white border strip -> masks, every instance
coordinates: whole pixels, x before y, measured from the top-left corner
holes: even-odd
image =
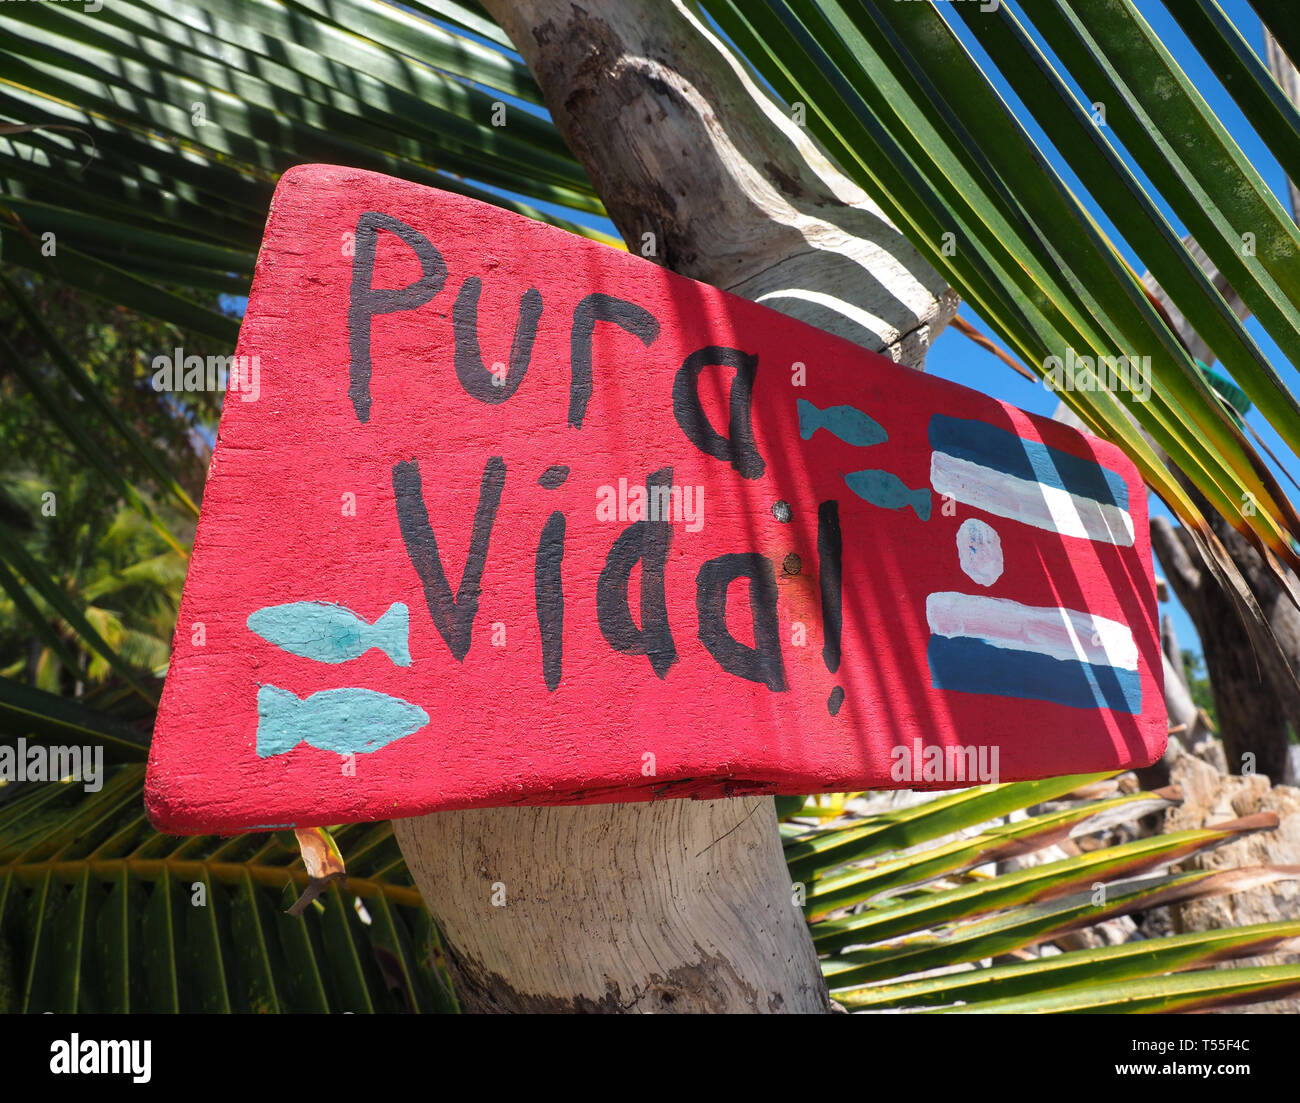
[[[1033,607],[1008,599],[952,592],[939,592],[928,595],[926,605],[927,622],[932,633],[949,638],[971,637],[1003,649],[1037,653],[1059,659],[1134,671],[1138,669],[1138,651],[1130,630],[1122,623],[1084,612],[1054,607]]]
[[[930,480],[936,493],[995,515],[1061,534],[1127,547],[1134,543],[1134,525],[1129,512],[1115,505],[1076,495],[1059,488],[1024,479],[937,451],[932,454]]]

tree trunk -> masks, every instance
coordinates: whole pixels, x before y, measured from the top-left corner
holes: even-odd
[[[485,6],[514,42],[537,80],[557,128],[586,170],[629,249],[679,273],[772,307],[914,367],[922,365],[932,334],[943,328],[960,304],[956,295],[859,187],[837,170],[799,125],[750,79],[745,69],[685,4],[663,0],[628,0],[585,7],[569,0],[486,0]]]
[[[1172,588],[1199,632],[1229,772],[1264,774],[1277,785],[1288,780],[1289,726],[1300,721],[1300,696],[1290,671],[1300,668],[1300,614],[1264,566],[1254,548],[1211,509],[1208,502],[1193,492],[1193,497],[1238,566],[1259,603],[1278,642],[1279,649],[1255,649],[1233,601],[1208,571],[1201,567],[1199,556],[1185,531],[1160,517],[1152,520],[1152,545]]]
[[[1300,611],[1266,567],[1247,539],[1233,529],[1177,470],[1150,437],[1146,437],[1195,502],[1236,565],[1263,612],[1278,646],[1258,649],[1243,624],[1238,606],[1209,572],[1201,569],[1201,557],[1184,530],[1158,518],[1152,521],[1153,550],[1200,637],[1229,771],[1262,773],[1276,784],[1289,781],[1289,729],[1300,730],[1300,692],[1293,671],[1300,671]],[[1194,357],[1210,365],[1216,357],[1148,271],[1142,278],[1145,287],[1161,304],[1180,338]],[[1248,318],[1250,311],[1196,241],[1189,236],[1183,242],[1238,318]],[[1184,686],[1166,679],[1166,703],[1172,724],[1184,723],[1190,701]],[[1082,423],[1061,403],[1055,418],[1082,429]],[[1183,740],[1189,746],[1204,725],[1189,726]]]
[[[469,1011],[688,1012],[822,1012],[829,1006],[815,953],[782,856],[773,800],[769,797],[545,808],[509,808],[444,813],[395,822],[396,837],[443,934],[458,995]]]
[[[537,79],[555,123],[585,168],[631,250],[683,274],[758,301],[913,366],[921,366],[931,336],[955,314],[958,298],[864,194],[838,171],[684,4],[637,0],[586,8],[558,0],[486,0],[485,6],[510,36]],[[397,838],[427,904],[443,932],[460,997],[469,1010],[824,1012],[830,1008],[812,944],[783,860],[772,798],[749,798],[559,808],[508,808],[437,814],[396,823]]]

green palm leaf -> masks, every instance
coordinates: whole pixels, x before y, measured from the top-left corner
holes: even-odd
[[[1021,868],[981,876],[978,867],[1032,854],[1065,839],[1097,835],[1178,802],[1177,791],[1093,796],[1095,778],[1078,778],[1052,792],[1041,781],[994,786],[939,797],[912,808],[789,836],[783,842],[792,873],[808,886],[805,910],[833,999],[852,1010],[998,1008],[1013,995],[1020,1001],[1006,1010],[1080,1009],[1145,1010],[1191,1010],[1220,998],[1241,1002],[1279,998],[1290,991],[1300,969],[1260,972],[1236,989],[1213,967],[1236,958],[1279,952],[1300,944],[1300,925],[1290,922],[1039,957],[1011,966],[987,961],[1026,951],[1120,916],[1300,879],[1300,866],[1166,872],[1170,866],[1246,834],[1277,827],[1271,813],[1197,830],[1148,836]],[[1113,1001],[1109,982],[1118,978],[1155,981],[1174,970],[1188,973],[1174,995],[1157,985],[1131,1008]],[[907,824],[910,834],[905,855],[871,848],[869,839]],[[1000,824],[1002,818],[1028,807],[1030,815]],[[968,813],[982,807],[986,825]],[[1052,1002],[1068,990],[1075,999]]]
[[[143,765],[113,767],[100,792],[83,794],[75,783],[24,786],[18,798],[0,804],[0,962],[0,1009],[7,1011],[443,1011],[455,1009],[436,932],[400,859],[390,825],[351,825],[334,832],[339,844],[352,852],[345,892],[334,886],[299,918],[285,912],[309,880],[292,833],[218,837],[162,837],[149,826],[142,810]]]
[[[8,355],[7,362],[82,460],[171,547],[68,578],[49,570],[19,535],[0,527],[0,590],[43,647],[49,668],[105,667],[118,675],[80,703],[0,680],[0,750],[16,741],[102,746],[111,768],[97,793],[71,783],[0,785],[0,1009],[43,1010],[454,1010],[438,939],[387,825],[350,825],[335,832],[350,873],[297,918],[285,911],[309,880],[291,833],[173,839],[150,829],[140,802],[149,715],[125,696],[154,697],[147,674],[164,660],[185,551],[160,502],[197,512],[166,459],[124,416],[30,306],[18,268],[233,346],[239,323],[214,305],[217,293],[246,294],[271,192],[281,171],[307,159],[356,165],[474,196],[603,240],[601,200],[541,108],[541,93],[505,37],[473,2],[142,0],[105,6],[94,21],[55,4],[0,5],[5,64],[0,81],[0,250],[6,291],[53,366],[49,379]],[[1173,227],[1183,222],[1285,355],[1300,363],[1300,232],[1130,0],[1045,0],[1027,12],[974,13],[973,5],[707,0],[706,9],[779,99],[808,105],[810,130],[1019,357],[1041,375],[1051,354],[1150,354],[1154,365],[1150,402],[1103,389],[1061,395],[1089,428],[1121,445],[1202,546],[1211,566],[1259,621],[1249,590],[1164,457],[1255,547],[1288,587],[1300,517],[1122,256],[1137,255],[1226,372],[1294,453],[1300,443],[1300,404]],[[1296,924],[1271,924],[985,966],[1121,914],[1295,877],[1283,867],[1211,872],[1170,868],[1205,849],[1270,825],[1265,819],[1144,838],[990,876],[987,866],[1112,828],[1170,805],[1173,793],[1087,795],[1096,776],[982,787],[883,815],[782,830],[787,858],[835,996],[847,1007],[1024,1011],[1197,1010],[1274,998],[1300,986],[1296,967],[1213,969],[1218,963],[1295,946]],[[1298,116],[1214,0],[1192,0],[1167,7],[1287,172],[1300,170]],[[995,91],[985,55],[1090,194],[1078,196]],[[1292,58],[1300,41],[1282,0],[1251,0]],[[120,473],[117,455],[132,456],[157,495]],[[135,532],[116,522],[102,546],[129,547]],[[1113,241],[1090,214],[1089,197],[1123,239]],[[1104,127],[1074,87],[1106,104]],[[51,379],[81,400],[63,405]],[[957,20],[986,54],[973,56]]]
[[[1291,539],[1298,527],[1295,511],[1121,257],[1004,103],[935,5],[788,2],[766,5],[706,4],[736,46],[786,102],[807,104],[809,128],[1020,357],[1043,376],[1049,355],[1151,355],[1153,392],[1148,403],[1123,390],[1065,391],[1061,396],[1092,430],[1122,446],[1204,549],[1212,567],[1257,619],[1252,597],[1196,507],[1135,428],[1140,425],[1225,518],[1252,540],[1286,587],[1292,584],[1277,562],[1297,565]],[[1241,237],[1226,230],[1248,216],[1279,243],[1292,242],[1298,233],[1223,129],[1178,74],[1174,86],[1188,94],[1178,106],[1139,116],[1123,136],[1157,149],[1215,147],[1218,173],[1187,165],[1159,176],[1177,196],[1164,195],[1190,225],[1193,214],[1219,228],[1211,256],[1244,285],[1279,342],[1293,332],[1300,304],[1285,258],[1240,257]],[[1186,266],[1195,262],[1163,226],[1144,227],[1157,206],[1146,196],[1125,221],[1133,248],[1158,250],[1162,272],[1184,271],[1170,293],[1191,324],[1225,354],[1241,386],[1291,444],[1300,439],[1300,408],[1236,319]],[[1091,135],[1085,147],[1071,134],[1088,112],[1072,99],[1005,6],[994,16],[953,5],[987,43],[1001,73],[1016,87],[1038,78],[1051,92],[1025,97],[1027,109],[1059,139],[1064,157],[1077,160],[1108,136]],[[1172,63],[1126,0],[1078,11],[1054,0],[1033,8],[1034,25],[1045,35],[1065,24],[1081,35],[1086,25],[1125,58],[1125,72],[1135,85],[1107,84],[1122,115],[1125,91],[1150,99],[1152,83],[1140,77]],[[1108,211],[1142,189],[1122,172],[1112,149],[1086,179]],[[1051,39],[1063,64],[1082,71],[1104,65],[1095,49],[1071,51],[1064,31]],[[1193,200],[1183,195],[1192,177],[1201,182]],[[1142,164],[1154,180],[1159,166]]]

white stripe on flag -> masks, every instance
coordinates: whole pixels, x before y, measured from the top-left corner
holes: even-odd
[[[1121,546],[1132,546],[1134,538],[1134,525],[1128,511],[1110,503],[1104,503],[1035,481],[1020,478],[973,462],[936,451],[932,454],[930,478],[935,492],[989,513],[1069,536],[1074,536]]]
[[[1088,613],[1061,608],[1027,606],[1009,599],[950,592],[941,592],[928,595],[926,605],[927,620],[932,633],[949,638],[966,637],[978,639],[999,648],[1036,653],[1059,659],[1137,671],[1138,651],[1130,630],[1122,623]]]

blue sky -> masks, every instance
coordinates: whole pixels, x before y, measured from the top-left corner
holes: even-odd
[[[1269,186],[1287,204],[1286,176],[1220,83],[1158,0],[1136,0],[1137,8],[1158,34]],[[1045,388],[1024,379],[951,327],[935,341],[926,370],[979,390],[1034,413],[1050,416],[1057,408],[1057,398]],[[1138,272],[1146,267],[1110,222],[1060,156],[975,41],[960,17],[948,20],[994,82],[996,87],[1065,181]],[[1261,23],[1246,0],[1219,0],[1220,4],[1262,59],[1264,50]],[[1290,389],[1300,391],[1300,378],[1253,316],[1245,324]],[[1189,617],[1173,597],[1161,610],[1171,614],[1181,646],[1200,652],[1200,641]],[[1293,473],[1300,469],[1282,441],[1256,410],[1246,419]],[[991,338],[995,335],[974,310],[963,303],[960,314]],[[609,221],[578,216],[579,220],[618,236]],[[1165,215],[1180,235],[1187,230],[1166,204],[1160,203]],[[1150,498],[1152,515],[1171,515],[1153,494]],[[1120,152],[1140,181],[1146,177],[1121,148]],[[556,209],[555,214],[572,219],[574,213]],[[1013,8],[1020,7],[1016,0],[1003,0]],[[1039,46],[1051,57],[1051,52],[1040,39]],[[1087,102],[1076,85],[1075,92]]]
[[[1271,189],[1287,205],[1287,180],[1271,153],[1158,0],[1135,0],[1137,8],[1158,34]],[[1057,398],[1041,385],[1030,383],[951,327],[935,341],[926,370],[979,390],[1034,413],[1049,416],[1056,410]],[[948,21],[992,78],[997,88],[1060,175],[1118,247],[1134,270],[1145,271],[1145,265],[1126,243],[1052,146],[972,37],[959,17]],[[1260,22],[1246,0],[1219,0],[1220,5],[1259,55],[1263,57],[1263,35]],[[1288,387],[1300,393],[1300,376],[1252,316],[1245,325]],[[1253,409],[1246,420],[1295,474],[1300,466],[1266,421]],[[1161,609],[1172,614],[1181,646],[1200,652],[1200,642],[1188,615],[1173,599]],[[618,237],[609,220],[579,214],[565,209],[545,207],[549,214],[602,229]],[[963,303],[960,314],[991,338],[994,334],[974,310]],[[1160,203],[1166,217],[1180,234],[1187,231],[1167,205]],[[1150,496],[1152,516],[1170,513],[1156,497]],[[514,108],[542,114],[542,110],[507,97]],[[1123,149],[1119,151],[1140,180],[1146,179]],[[241,313],[245,302],[241,300],[230,305]],[[1016,0],[1002,0],[1014,9],[1020,7]],[[1051,52],[1041,40],[1038,45],[1050,56]]]
[[[1158,0],[1136,0],[1136,6],[1162,39],[1212,109],[1228,129],[1267,184],[1289,209],[1285,174],[1224,89]],[[980,390],[1034,413],[1049,415],[1057,408],[1057,398],[1042,386],[1029,383],[955,331],[951,329],[937,339],[926,366],[930,372]],[[991,64],[987,61],[959,18],[950,21],[993,78],[999,90],[1061,175],[1138,272],[1146,270],[1140,258],[1125,245],[1122,238],[1056,152]],[[1219,0],[1221,6],[1260,56],[1265,56],[1261,23],[1246,0]],[[1253,317],[1244,324],[1287,385],[1294,391],[1300,388],[1300,376]],[[1295,475],[1299,467],[1284,444],[1258,412],[1253,410],[1246,419]],[[1200,651],[1200,642],[1189,616],[1173,600],[1161,610],[1172,614],[1176,633],[1182,647]],[[992,332],[965,303],[959,313],[992,337]],[[1152,515],[1169,515],[1168,509],[1152,494],[1150,498]],[[1163,202],[1163,212],[1180,234],[1187,230]],[[1130,167],[1143,179],[1133,160],[1124,155]],[[1284,489],[1291,488],[1283,478]]]

